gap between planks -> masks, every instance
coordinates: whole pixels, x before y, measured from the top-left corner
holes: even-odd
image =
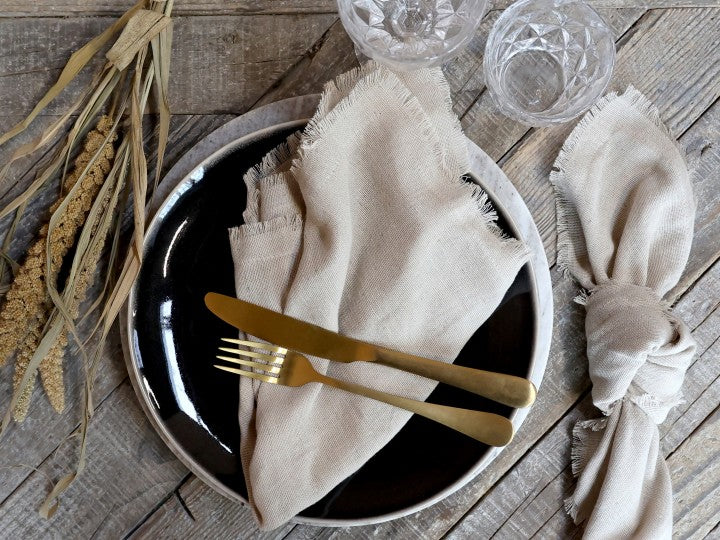
[[[685,281],[683,285],[684,287],[688,287],[692,285],[692,281],[690,282]],[[649,23],[653,28],[658,20],[650,20]],[[707,260],[711,261],[716,259],[717,255],[718,254],[714,254]],[[695,111],[690,111],[689,113],[691,117],[697,112]],[[705,105],[704,103],[705,111],[709,108],[709,104]],[[702,14],[701,17],[705,17],[708,15]],[[664,99],[672,99],[670,96]],[[705,113],[701,110],[700,115]],[[712,103],[714,102],[714,99],[709,102]],[[687,134],[687,129],[683,132]],[[662,98],[658,101],[662,102]],[[658,16],[656,14],[654,17]],[[696,122],[691,122],[694,123]],[[383,529],[386,530],[388,529]]]
[[[230,15],[254,16],[259,15],[300,15],[337,13],[337,5],[335,0],[271,0],[238,1],[208,0],[203,2],[197,1],[178,2],[173,12],[174,17]],[[60,16],[71,17],[119,16],[135,3],[130,0],[120,0],[116,2],[97,0],[78,0],[53,2],[49,0],[37,0],[33,2],[14,0],[6,0],[0,8],[0,18],[51,18]],[[590,4],[596,8],[610,8],[614,9],[633,8],[655,9],[660,8],[677,8],[720,7],[718,0],[590,0]],[[507,8],[513,0],[490,0],[489,10],[501,10]]]
[[[674,449],[692,434],[686,434],[678,440],[675,427],[679,418],[700,426],[708,416],[705,412],[693,419],[695,412],[694,402],[701,398],[712,399],[712,393],[707,393],[712,384],[705,384],[705,368],[717,351],[714,347],[718,342],[720,314],[717,304],[697,306],[697,301],[714,290],[720,278],[720,261],[713,266],[713,273],[705,276],[698,289],[694,288],[685,294],[679,304],[679,313],[688,318],[699,307],[708,314],[692,321],[693,334],[700,344],[700,350],[689,369],[685,387],[685,395],[698,395],[696,399],[673,410],[669,416],[670,422],[661,424],[661,434],[668,458]],[[543,496],[546,489],[567,479],[569,475],[569,464],[560,458],[557,463],[547,463],[546,466],[557,467],[557,472],[547,471],[552,477],[541,478],[540,483],[533,486],[524,501],[513,501],[502,523],[495,525],[494,533],[502,537],[532,534],[531,530],[519,531],[517,527],[510,527],[511,533],[503,529],[513,518],[513,525],[526,514],[533,514],[533,506],[541,508],[558,503],[558,513],[564,512],[561,502],[562,498],[555,495],[556,489],[540,503],[536,502]],[[589,395],[577,409],[564,417],[562,424],[545,433],[541,441],[542,447],[517,461],[518,475],[526,474],[544,460],[548,453],[559,447],[565,447],[565,439],[569,440],[568,425],[585,416],[581,411],[594,411]],[[473,509],[473,521],[476,525],[484,509],[482,504],[487,497],[500,503],[489,507],[489,514],[504,510],[501,505],[515,490],[512,482],[506,483],[498,482]],[[460,521],[455,529],[461,539],[467,532],[468,523]],[[708,316],[714,316],[714,321],[708,322]],[[714,374],[711,380],[718,379]]]
[[[54,146],[50,145],[42,154],[38,156],[32,164],[27,168],[27,172],[25,174],[21,174],[19,179],[13,184],[5,186],[7,195],[8,191],[12,191],[20,184],[27,184],[31,179],[30,177],[35,166],[52,152],[57,143],[57,141]],[[192,121],[186,116],[183,122],[175,131],[182,131],[186,125]],[[123,384],[121,380],[105,397],[106,398],[110,396],[114,390],[118,388]],[[38,197],[34,202],[42,206],[44,201],[41,201],[42,197]],[[45,459],[50,455],[57,450],[57,447],[50,450],[45,457]],[[165,161],[168,165],[172,164],[172,158]],[[23,484],[24,480],[17,485],[15,489]],[[220,117],[224,120],[219,123],[221,124],[228,119]],[[177,151],[178,145],[174,145],[174,149]],[[218,126],[209,126],[213,128]],[[152,160],[152,156],[151,156],[149,161]],[[175,114],[175,118],[179,117]],[[31,233],[29,237],[33,237]],[[26,474],[25,479],[28,478]]]
[[[704,129],[709,131],[708,137],[703,144],[707,145],[717,141],[717,129],[713,131],[712,126],[716,118],[720,116],[720,109],[717,99],[712,101],[711,109],[713,109],[711,117],[706,117],[710,109],[705,111],[701,117],[705,125]],[[707,261],[705,270],[694,276],[688,289],[688,281],[684,278],[681,284],[686,290],[691,290],[695,288],[699,282],[706,278],[710,270],[706,268],[713,264],[717,264],[718,258],[718,253],[712,253]],[[693,130],[685,130],[682,137],[681,144],[686,148],[695,143],[689,131],[699,129],[703,130],[698,120],[691,123]],[[706,164],[704,170],[712,175],[720,164],[719,160],[716,157]],[[712,300],[714,310],[718,305],[716,300]],[[706,204],[712,203],[712,201],[706,201]],[[713,179],[709,178],[710,182]],[[478,509],[481,506],[477,505]],[[698,189],[696,183],[696,190]],[[687,292],[683,294],[687,295]]]
[[[687,131],[687,130],[686,129],[686,131]]]
[[[198,137],[206,134],[214,128],[225,123],[228,119],[227,117],[217,116],[211,117],[202,117],[202,119],[207,118],[220,118],[220,122],[215,125],[205,126],[206,128],[196,135],[195,138],[184,138],[187,140],[195,141]],[[178,135],[177,137],[178,132],[182,132],[186,126],[190,124],[197,125],[197,122],[192,122],[192,117],[186,117],[175,115],[175,118],[181,118],[181,125],[174,128],[174,138],[177,143]],[[46,155],[52,151],[52,145],[28,168],[26,174],[21,175],[20,183],[24,183],[23,180],[28,181],[34,167],[38,161],[42,160],[44,155]],[[119,381],[117,385],[106,394],[102,402],[98,401],[98,408],[106,399],[110,398],[117,389],[122,387],[122,381]],[[22,481],[19,482],[8,496],[3,499],[3,501],[7,500],[19,488],[23,486],[28,477],[26,474]],[[47,459],[54,454],[58,447],[57,446],[48,451],[40,462],[41,466]],[[182,145],[176,144],[171,147],[177,154]],[[166,162],[168,166],[172,164],[173,159],[167,159]],[[152,161],[153,156],[149,156],[149,161]],[[204,122],[199,122],[202,126]],[[12,186],[9,187],[12,191]],[[150,133],[148,136],[152,136]]]

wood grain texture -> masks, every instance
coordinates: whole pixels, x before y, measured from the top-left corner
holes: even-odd
[[[173,114],[192,114],[241,113],[246,111],[280,76],[300,59],[311,45],[317,41],[336,19],[335,15],[281,15],[187,17],[175,19],[171,70],[170,101]],[[15,118],[22,112],[27,113],[56,79],[71,53],[109,25],[111,18],[90,18],[74,19],[43,18],[39,19],[0,19],[0,95],[4,96],[0,117],[10,111]],[[60,114],[78,97],[102,62],[102,55],[45,110],[45,114]]]
[[[707,63],[707,58],[715,58],[718,50],[711,44],[720,41],[720,9],[688,9],[647,12],[634,27],[618,54],[615,71],[610,86],[611,91],[623,91],[630,83],[646,95],[658,108],[672,135],[679,136],[720,96],[720,61]],[[544,242],[550,263],[554,263],[556,248],[554,194],[548,178],[552,166],[562,144],[574,125],[564,125],[556,127],[532,130],[523,143],[502,165],[503,170],[514,183],[532,213]],[[658,60],[657,50],[673,51]],[[698,35],[703,35],[706,39],[694,39]]]
[[[62,414],[54,414],[38,382],[35,389],[27,419],[23,424],[14,424],[6,435],[0,454],[0,501],[5,500],[32,472],[26,465],[34,466],[42,462],[62,444],[75,449],[76,445],[75,441],[64,441],[65,437],[75,429],[79,423],[84,396],[84,377],[79,355],[76,350],[65,364],[66,408]],[[122,350],[117,336],[113,335],[105,350],[102,361],[104,368],[97,381],[94,391],[95,402],[100,403],[125,379],[126,373],[122,359]],[[3,375],[0,379],[0,410],[4,413],[9,405],[12,392],[12,378],[4,375],[12,372],[12,367],[3,369]],[[40,432],[43,436],[37,437]]]
[[[285,98],[321,92],[325,83],[337,76],[359,65],[353,44],[345,32],[341,22],[337,19],[323,35],[298,62],[291,67],[276,84],[271,87],[254,105],[259,106],[274,102]]]
[[[171,498],[129,537],[134,539],[175,538],[212,538],[217,540],[241,538],[245,539],[266,540],[282,538],[293,528],[294,524],[287,524],[271,532],[260,532],[250,510],[219,495],[197,478],[193,476],[179,487]]]
[[[47,491],[46,475],[55,480],[67,472],[67,464],[75,459],[75,449],[66,445],[42,463],[34,473],[0,505],[0,527],[7,538],[45,537],[60,533],[62,537],[89,538],[94,535],[116,537],[133,525],[153,507],[156,502],[172,492],[186,473],[185,469],[154,432],[136,402],[133,390],[127,381],[108,397],[98,409],[88,438],[88,463],[81,481],[71,486],[63,497],[61,507],[51,521],[44,519],[36,512]]]
[[[178,85],[175,95],[186,112],[221,111],[241,112],[255,103],[267,103],[281,98],[320,90],[324,81],[356,64],[352,45],[329,7],[334,1],[216,2],[178,2],[178,13],[192,13],[211,16],[178,18],[178,25],[186,24],[182,48],[176,49],[173,67],[183,71],[173,71],[173,79]],[[619,36],[626,32],[621,40],[618,60],[619,84],[634,82],[659,105],[664,117],[668,113],[676,135],[684,134],[682,143],[691,155],[698,158],[698,168],[702,173],[695,181],[700,205],[696,227],[697,238],[688,270],[674,294],[678,296],[689,290],[682,301],[688,303],[685,312],[698,340],[707,345],[720,325],[713,301],[717,302],[717,272],[709,268],[718,255],[717,214],[720,208],[717,198],[717,134],[719,122],[716,116],[702,113],[717,97],[717,53],[704,45],[717,43],[717,10],[677,10],[644,14],[644,9],[627,9],[619,11],[602,11]],[[515,520],[520,508],[529,508],[537,498],[532,483],[517,472],[523,456],[533,456],[541,466],[561,467],[566,448],[554,438],[561,425],[570,426],[575,419],[592,413],[592,407],[587,398],[574,405],[588,389],[582,323],[582,308],[570,302],[576,291],[574,284],[555,273],[556,329],[549,366],[538,402],[517,438],[477,480],[445,501],[413,516],[377,526],[348,529],[325,529],[303,526],[282,528],[263,538],[280,538],[289,533],[289,538],[439,538],[452,528],[455,537],[474,538],[486,527],[482,521],[478,527],[453,527],[469,510],[468,519],[475,513],[484,512],[496,489],[518,488],[525,498],[523,503],[499,508],[498,523],[504,512]],[[101,493],[98,514],[87,518],[90,525],[75,530],[67,513],[54,520],[58,531],[83,534],[102,523],[98,536],[114,536],[135,530],[136,537],[254,537],[257,533],[248,510],[223,499],[192,476],[188,481],[181,467],[171,474],[148,481],[142,473],[134,480],[139,489],[149,488],[153,480],[160,481],[161,487],[128,503],[129,482],[109,495]],[[481,65],[485,36],[498,13],[490,13],[470,46],[446,71],[456,97],[456,106],[471,137],[490,148],[490,154],[512,170],[524,170],[525,164],[535,168],[532,173],[516,179],[535,215],[543,216],[551,208],[552,196],[548,198],[538,163],[551,156],[553,160],[563,136],[553,136],[552,130],[528,130],[499,117],[493,118],[494,112],[482,88]],[[35,77],[49,81],[53,78],[41,70],[49,65],[46,56],[60,68],[70,48],[57,51],[60,42],[73,37],[67,28],[74,28],[81,43],[108,23],[101,19],[93,26],[93,19],[41,20],[20,19],[5,27],[0,19],[0,95],[9,96],[3,89],[21,93],[26,86],[40,92],[47,86],[32,86]],[[677,409],[664,428],[663,450],[679,452],[682,444],[713,410],[710,362],[696,363],[687,383],[694,395],[700,395],[684,410]],[[544,494],[531,508],[537,508],[545,523],[534,526],[539,537],[574,536],[579,531],[568,523],[563,511],[552,511],[570,484],[561,471],[555,482],[542,481]],[[201,136],[229,119],[228,115],[205,117],[188,115],[174,118],[171,151],[177,157]],[[297,48],[287,54],[278,55],[277,32],[298,28],[318,15],[287,16],[281,24],[251,28],[253,20],[261,20],[274,9],[284,13],[320,13],[324,21],[298,41]],[[717,520],[711,524],[718,505],[708,505],[701,493],[714,493],[704,488],[692,487],[685,491],[683,507],[687,509],[683,531],[694,537],[705,529],[698,528],[696,515],[717,531]],[[45,493],[37,474],[24,472],[9,479],[7,492],[16,491],[5,503],[10,505],[10,531],[24,532],[24,520],[36,511],[32,503],[22,512],[12,509],[17,493]],[[122,420],[110,415],[106,407],[117,407],[126,415],[143,421],[133,395],[122,388],[112,392],[117,376],[101,386],[106,397],[98,412],[122,426]],[[96,477],[79,481],[70,497],[85,502],[86,491],[94,496],[112,484],[117,472],[107,467]],[[34,36],[40,26],[13,35],[22,39],[16,47],[16,39],[3,39],[3,30],[29,23],[51,25],[42,32],[65,31],[65,38],[46,43]],[[84,14],[111,15],[126,1],[63,0]],[[19,14],[30,17],[47,16],[50,2],[21,3],[16,0],[0,0],[0,18],[8,6],[36,11]],[[218,109],[217,102],[206,103],[223,92],[227,78],[248,85],[242,90],[251,96],[236,96],[227,91],[222,98],[231,107]],[[27,456],[27,462],[58,472],[50,466],[52,443]],[[14,47],[10,56],[29,54],[28,63],[12,64],[8,84],[3,79],[6,47]],[[68,433],[74,424],[71,416],[56,425],[41,424],[41,429],[48,429],[56,442]],[[103,460],[111,460],[115,450],[113,438],[106,438],[91,450]],[[259,31],[277,33],[268,37],[256,51],[241,51]],[[159,445],[156,434],[146,430],[126,444]],[[553,222],[547,219],[542,225],[547,247],[554,259]],[[205,36],[195,19],[209,20],[222,28]],[[687,470],[700,470],[703,458],[688,450],[681,455],[694,460]],[[126,517],[103,515],[112,497],[121,515],[129,507]],[[199,81],[213,90],[211,96],[191,87]],[[245,18],[251,22],[235,34],[233,23]],[[217,51],[223,36],[227,36],[229,52]],[[26,109],[4,107],[16,119]],[[48,412],[47,404],[37,404],[37,418]],[[262,80],[257,85],[246,78],[254,72]],[[0,127],[11,118],[0,111]],[[191,57],[196,64],[191,69],[182,67]],[[216,17],[220,8],[234,17]],[[543,461],[536,449],[542,445],[546,455]],[[19,440],[24,441],[35,432],[29,429]],[[33,52],[34,41],[40,41],[43,48]],[[32,214],[37,221],[42,204]],[[72,461],[68,457],[59,467],[66,467]],[[0,484],[4,484],[4,471],[0,470]],[[602,0],[610,5],[620,5],[613,0]],[[0,503],[0,513],[5,513],[5,505]],[[271,50],[273,58],[262,57]],[[199,79],[197,72],[210,75]],[[14,432],[6,444],[14,442]],[[29,176],[22,176],[19,187]],[[533,183],[542,184],[537,192]],[[178,65],[178,53],[184,58]]]
[[[674,496],[675,506],[675,521],[674,534],[676,538],[703,538],[713,530],[720,522],[720,460],[717,453],[708,452],[708,448],[720,447],[720,408],[716,404],[716,409],[671,456],[668,461],[675,490]],[[720,384],[716,379],[713,392],[716,403],[720,400]]]
[[[572,427],[577,420],[596,417],[599,413],[594,409],[589,394],[542,437],[538,444],[513,467],[512,472],[495,485],[475,508],[467,514],[450,536],[451,539],[468,538],[471,531],[480,529],[497,538],[527,538],[537,533],[542,537],[566,536],[574,527],[563,508],[563,500],[572,492],[573,480],[569,465]],[[688,321],[698,342],[699,353],[688,371],[683,389],[686,402],[674,409],[661,431],[663,450],[666,456],[675,450],[673,440],[680,442],[703,422],[708,413],[698,415],[697,408],[704,409],[697,402],[709,401],[712,408],[720,404],[720,395],[707,386],[720,375],[720,364],[714,361],[720,350],[720,326],[716,323],[720,314],[717,303],[706,303],[705,298],[714,294],[720,274],[720,261],[677,303],[676,312]],[[681,426],[686,432],[682,438],[672,437],[670,426]],[[545,523],[558,512],[563,515],[555,517],[551,528]],[[720,449],[704,453],[718,457]]]
[[[720,101],[716,100],[712,107],[697,120],[681,137],[680,142],[685,151],[689,166],[692,172],[695,196],[698,201],[708,200],[710,204],[698,204],[695,224],[695,235],[688,265],[678,285],[679,288],[686,288],[700,277],[707,269],[710,263],[720,257],[720,190],[718,190],[718,180],[720,176]],[[675,294],[674,289],[670,294]]]
[[[173,12],[175,16],[198,15],[244,15],[337,13],[337,0],[177,0]],[[119,16],[136,2],[132,0],[60,0],[56,2],[45,0],[26,1],[22,0],[1,0],[0,5],[0,18],[5,17],[110,16]],[[714,7],[720,6],[719,0],[590,0],[590,4],[597,8],[635,8]],[[492,10],[504,9],[511,4],[511,0],[491,0],[489,4]]]
[[[55,81],[69,58],[70,54],[81,47],[93,37],[103,31],[111,22],[110,17],[84,20],[65,19],[22,20],[0,19],[0,93],[3,97],[3,106],[0,110],[0,120],[3,124],[3,131],[12,126],[2,117],[9,115],[16,117],[26,115]],[[103,59],[101,54],[100,58],[92,61],[87,69],[80,73],[76,82],[45,109],[44,114],[62,114],[70,104],[74,102],[92,79],[92,73],[102,66]]]
[[[500,160],[524,137],[532,131],[526,126],[506,117],[497,109],[490,95],[485,88],[483,72],[481,68],[484,55],[484,46],[487,35],[480,32],[476,38],[482,39],[482,46],[477,49],[476,58],[468,64],[477,66],[472,74],[456,92],[454,111],[459,115],[465,133],[491,157],[496,161]],[[611,28],[617,41],[623,37],[646,11],[642,9],[626,9],[622,10],[600,10],[601,14]],[[623,49],[625,43],[621,39],[617,46],[619,50]]]
[[[337,12],[337,0],[183,0],[176,0],[173,10],[173,17],[192,15],[267,15],[290,14],[324,14]],[[136,3],[137,0],[60,0],[56,2],[49,0],[42,0],[29,2],[21,0],[0,0],[0,17],[45,17],[70,16],[82,17],[89,16],[119,16]],[[683,2],[690,0],[677,0]]]
[[[583,359],[582,321],[578,312],[568,305],[575,288],[562,280],[556,280],[555,298],[558,309],[555,326],[556,330],[548,370],[537,404],[517,438],[483,474],[481,478],[457,494],[438,504],[413,516],[389,523],[363,529],[363,533],[383,538],[424,533],[429,537],[438,537],[463,514],[498,478],[512,467],[514,461],[528,449],[542,433],[560,419],[587,387],[586,368]],[[696,24],[704,17],[708,23],[703,28],[716,34],[717,26],[712,18],[718,11],[688,13],[679,10],[674,12],[649,13],[640,20],[620,50],[618,58],[618,71],[631,81],[647,81],[645,87],[638,85],[644,91],[650,84],[661,85],[668,79],[682,82],[687,75],[690,79],[687,84],[691,85],[699,66],[688,66],[687,61],[659,63],[648,51],[658,51],[656,41],[665,42],[670,38],[668,33],[675,32],[676,24]],[[537,202],[537,208],[551,215],[552,221],[539,224],[544,235],[550,234],[553,239],[545,245],[550,257],[554,259],[554,211],[553,198],[547,178],[551,163],[570,129],[566,127],[564,135],[556,138],[549,137],[553,130],[536,130],[529,149],[526,141],[518,147],[509,162],[511,169],[517,171],[517,175],[508,174],[514,180],[532,211],[536,212],[533,191],[539,187],[548,189],[546,198]],[[661,110],[673,110],[680,129],[691,125],[698,118],[677,103],[684,100],[686,87],[681,87],[677,93],[668,92],[651,96]],[[696,58],[699,62],[709,52],[696,50],[685,38],[667,45],[678,51],[672,56],[678,59]],[[704,91],[705,108],[717,98],[718,92],[715,83],[711,82],[708,88],[698,85],[694,87],[694,95],[702,95]],[[313,538],[318,529],[299,527],[291,532],[290,538]],[[541,173],[536,171],[538,158],[547,160],[547,168]],[[323,533],[321,537],[335,537],[344,533]],[[529,177],[520,166],[521,162],[531,173]],[[713,199],[708,201],[708,209],[717,203]],[[697,243],[694,248],[697,253],[704,249]],[[682,119],[682,113],[690,114]],[[651,80],[644,78],[647,73]]]

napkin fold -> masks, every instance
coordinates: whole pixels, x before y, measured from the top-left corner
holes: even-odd
[[[396,74],[371,62],[327,84],[316,114],[305,130],[271,153],[244,177],[249,191],[243,225],[230,231],[238,297],[361,340],[451,363],[474,332],[496,308],[527,258],[527,249],[521,242],[503,237],[494,222],[495,216],[484,192],[461,177],[469,169],[465,138],[452,111],[448,87],[439,69]],[[381,403],[318,384],[287,388],[241,378],[239,416],[243,467],[251,505],[263,530],[275,528],[319,500],[363,465],[399,431],[412,414]],[[316,369],[327,375],[423,401],[437,384],[433,381],[378,365],[362,363],[344,364],[310,357]]]
[[[550,178],[557,192],[558,240],[558,265],[568,271],[590,293],[582,299],[586,309],[587,353],[593,401],[606,417],[577,423],[573,433],[572,466],[578,480],[575,492],[565,503],[576,524],[587,520],[584,538],[670,539],[672,531],[672,491],[668,469],[660,451],[658,425],[664,421],[671,408],[679,403],[683,378],[697,348],[686,325],[671,312],[663,297],[677,283],[686,264],[692,242],[695,208],[691,179],[684,159],[662,122],[656,108],[632,86],[622,95],[610,94],[578,124],[563,147]]]

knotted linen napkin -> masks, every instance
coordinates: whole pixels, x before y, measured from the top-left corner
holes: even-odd
[[[658,424],[664,421],[670,409],[678,403],[683,378],[697,347],[686,325],[674,315],[662,298],[678,281],[687,262],[692,240],[695,208],[691,182],[685,160],[662,123],[656,108],[632,86],[622,95],[611,94],[586,115],[570,135],[555,164],[551,179],[557,191],[558,239],[558,262],[590,293],[585,297],[587,348],[593,402],[606,416],[600,419],[579,422],[574,429],[572,468],[578,479],[574,494],[565,503],[576,524],[587,520],[584,538],[671,539],[672,527],[672,491],[669,472],[659,448]]]
[[[466,140],[451,109],[449,89],[439,69],[395,74],[371,62],[327,84],[317,111],[305,131],[274,151],[244,177],[249,191],[244,225],[230,231],[238,297],[352,337],[439,360],[452,361],[472,334],[494,311],[527,258],[527,248],[519,241],[503,238],[493,222],[494,215],[483,192],[461,178],[468,170]],[[362,466],[400,430],[412,414],[378,402],[315,383],[295,389],[240,379],[241,456],[251,505],[262,529],[276,528],[318,500]],[[330,376],[423,401],[437,384],[433,381],[378,365],[364,363],[344,364],[310,357],[317,370]]]

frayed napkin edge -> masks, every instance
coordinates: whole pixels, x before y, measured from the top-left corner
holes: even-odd
[[[642,115],[652,122],[674,145],[683,161],[687,164],[687,159],[684,152],[662,120],[659,110],[646,96],[630,84],[623,94],[612,92],[602,97],[584,116],[573,129],[563,145],[553,165],[549,178],[555,194],[556,211],[557,247],[556,265],[565,277],[571,277],[569,268],[570,260],[571,238],[581,233],[572,225],[571,212],[572,206],[564,195],[564,186],[572,181],[566,173],[571,157],[578,145],[593,127],[593,123],[599,119],[608,105],[618,99],[624,99]]]

